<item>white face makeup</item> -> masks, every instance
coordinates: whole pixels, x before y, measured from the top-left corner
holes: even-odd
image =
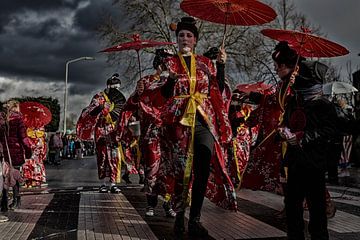
[[[121,84],[119,82],[118,84],[114,84],[107,86],[110,88],[120,89]]]
[[[179,50],[181,52],[185,54],[190,53],[194,48],[197,40],[193,33],[187,30],[182,30],[180,31],[179,31],[177,39]]]

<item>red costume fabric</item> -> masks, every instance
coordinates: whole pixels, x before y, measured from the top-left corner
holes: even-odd
[[[160,146],[160,125],[161,121],[159,117],[160,113],[158,109],[162,104],[163,106],[164,99],[161,94],[159,88],[164,83],[166,79],[155,74],[146,76],[139,80],[144,84],[144,91],[140,94],[138,93],[138,89],[136,89],[134,94],[127,100],[125,110],[131,112],[131,116],[137,116],[140,121],[141,133],[139,141],[139,145],[141,152],[141,163],[144,165],[145,177],[144,193],[148,194],[152,194],[157,177],[159,169],[161,157]]]
[[[27,187],[36,186],[40,186],[41,184],[46,182],[46,176],[45,169],[43,161],[46,159],[47,147],[45,137],[45,131],[43,127],[41,128],[35,128],[37,129],[29,128],[27,130],[27,135],[30,140],[32,150],[32,154],[31,158],[27,159],[25,163],[22,168],[23,177],[27,186]]]
[[[208,179],[207,188],[205,195],[209,200],[226,209],[236,209],[236,198],[234,188],[226,169],[226,160],[224,146],[230,142],[231,138],[231,129],[227,111],[223,96],[220,92],[217,81],[214,66],[208,58],[201,56],[195,56],[196,72],[196,80],[195,91],[191,93],[190,80],[182,64],[178,55],[167,59],[167,65],[169,72],[173,72],[178,74],[172,95],[161,108],[162,131],[161,158],[155,189],[161,195],[167,193],[174,194],[173,200],[175,208],[180,205],[183,200],[182,192],[185,167],[188,156],[188,149],[191,143],[191,127],[182,125],[184,119],[189,115],[191,116],[191,108],[195,106],[196,114],[200,114],[202,119],[206,122],[207,127],[215,139],[214,152],[210,165],[210,175]]]
[[[115,139],[115,127],[116,122],[112,120],[110,113],[111,113],[111,103],[106,93],[102,92],[95,95],[92,99],[90,105],[83,110],[77,124],[77,136],[83,140],[90,140],[94,136],[97,153],[97,162],[99,179],[103,179],[106,177],[110,177],[110,182],[120,182],[121,162],[121,156],[124,156],[121,148]],[[104,103],[108,102],[108,104]]]
[[[250,150],[251,146],[255,143],[258,133],[259,125],[253,126],[248,125],[247,121],[251,113],[254,109],[252,105],[244,102],[244,99],[233,99],[229,112],[229,118],[231,122],[233,131],[233,137],[230,149],[228,156],[228,164],[229,172],[232,178],[234,184],[239,187],[243,178],[243,176],[249,162],[250,154]]]
[[[281,110],[278,99],[278,92],[274,93],[264,94],[259,106],[254,113],[253,119],[255,124],[259,124],[259,133],[258,144],[263,140],[270,135],[270,137],[261,144],[253,149],[250,154],[250,159],[243,178],[242,187],[257,190],[263,190],[272,192],[277,191],[280,186],[279,180],[280,170],[280,165],[282,158],[282,152],[281,141],[274,140],[276,135],[271,133],[278,127]]]

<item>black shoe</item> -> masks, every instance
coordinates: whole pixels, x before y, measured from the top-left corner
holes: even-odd
[[[174,233],[177,234],[183,234],[185,232],[184,219],[184,212],[180,212],[178,213],[177,213],[174,226]]]
[[[190,236],[203,237],[207,237],[208,235],[208,230],[203,226],[199,220],[194,220],[190,221],[189,219],[188,226],[188,233]]]
[[[105,185],[101,185],[99,189],[99,192],[102,193],[107,193],[108,191],[107,187]]]
[[[114,186],[111,187],[110,192],[116,194],[120,193],[121,191],[118,187],[114,185]]]
[[[163,208],[165,211],[166,217],[173,218],[177,217],[176,216],[176,212],[171,208],[171,206],[169,202],[164,202],[162,206],[163,206]]]
[[[124,174],[122,177],[122,178],[126,183],[127,184],[132,184],[132,183],[129,178],[129,174]]]
[[[21,199],[19,195],[18,197],[14,198],[12,203],[9,205],[9,209],[14,210],[14,209],[18,209],[21,205]]]

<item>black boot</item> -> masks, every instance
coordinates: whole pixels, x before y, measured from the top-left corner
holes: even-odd
[[[190,217],[188,224],[188,232],[190,236],[203,237],[204,237],[208,236],[208,232],[206,228],[204,228],[200,222],[200,216],[196,216],[198,217]]]
[[[174,233],[177,234],[183,234],[181,233],[185,232],[184,219],[184,212],[178,212],[176,215],[176,217],[174,227]]]
[[[165,211],[166,217],[175,218],[176,216],[176,212],[173,210],[169,201],[164,201],[163,205],[162,206]]]
[[[125,173],[122,177],[122,178],[126,183],[127,184],[132,184],[132,183],[129,178],[129,174],[127,173]]]
[[[144,174],[139,174],[139,184],[144,184],[144,183],[145,177],[144,179]]]
[[[13,186],[13,202],[9,205],[9,209],[13,209],[12,210],[19,208],[21,204],[20,193],[20,186],[19,182],[16,182],[15,186]]]
[[[18,196],[13,198],[13,202],[9,205],[9,207],[11,210],[18,209],[21,205],[21,198],[22,197]]]
[[[1,212],[7,212],[8,210],[8,191],[4,189],[3,189],[1,201]]]

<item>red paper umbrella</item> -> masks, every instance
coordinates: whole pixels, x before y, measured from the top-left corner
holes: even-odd
[[[204,20],[225,25],[224,29],[223,44],[225,38],[227,25],[240,25],[242,26],[259,25],[269,22],[275,19],[277,15],[275,11],[271,7],[256,0],[183,0],[180,5],[182,10],[190,15],[198,18]]]
[[[21,102],[20,105],[20,111],[23,115],[24,119],[24,123],[26,127],[31,128],[37,128],[42,127],[46,125],[51,122],[52,116],[52,115],[49,109],[40,103],[36,102],[32,102],[30,101],[28,102]]]
[[[336,43],[320,37],[310,34],[312,32],[308,29],[302,27],[302,32],[288,30],[274,29],[265,29],[261,31],[262,34],[268,37],[278,41],[286,41],[291,48],[297,51],[298,54],[304,57],[333,57],[345,55],[349,53],[347,49],[340,45]]]
[[[263,82],[258,82],[256,83],[240,84],[236,86],[236,90],[240,92],[248,93],[252,92],[256,92],[264,94],[267,94],[272,92],[272,85],[266,84]]]
[[[149,40],[141,40],[139,34],[136,34],[132,36],[133,40],[133,41],[121,43],[120,44],[100,51],[101,52],[112,52],[128,50],[135,50],[137,53],[140,77],[141,79],[141,63],[140,59],[139,50],[146,48],[154,47],[159,46],[176,44],[173,42],[160,42]]]

